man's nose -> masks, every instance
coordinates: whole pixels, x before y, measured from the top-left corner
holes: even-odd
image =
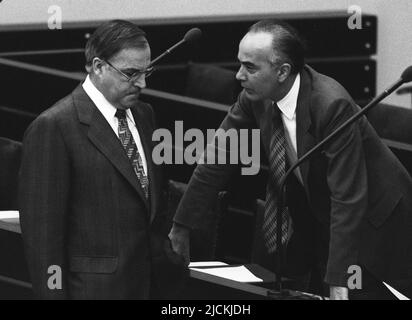
[[[241,66],[236,74],[236,79],[240,81],[245,81],[246,79],[243,66]]]
[[[138,87],[142,89],[144,89],[146,86],[146,79],[144,75],[141,76],[136,79],[133,79],[132,84],[133,82],[133,85]]]

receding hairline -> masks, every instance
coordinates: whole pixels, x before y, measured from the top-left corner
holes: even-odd
[[[241,43],[246,39],[250,37],[256,35],[258,38],[261,34],[263,38],[264,37],[268,37],[268,42],[264,44],[263,44],[259,47],[256,48],[258,49],[264,49],[269,48],[271,51],[271,57],[268,62],[275,63],[280,59],[285,58],[281,51],[275,46],[276,40],[275,35],[271,32],[264,30],[258,30],[254,31],[254,30],[246,33],[244,37],[242,38]]]
[[[276,40],[282,40],[287,37],[294,37],[294,35],[289,31],[282,26],[280,25],[275,25],[271,30],[263,29],[255,29],[257,30],[252,29],[248,31],[246,35],[251,34],[266,34],[270,36],[271,36],[272,46],[275,51],[276,49]]]
[[[273,39],[277,38],[288,37],[297,37],[296,30],[288,24],[285,23],[281,21],[274,21],[271,23],[264,24],[265,21],[261,21],[249,27],[248,33],[259,33],[261,32],[271,34],[273,37]]]
[[[279,57],[287,63],[291,64],[292,68],[292,73],[300,72],[304,66],[305,62],[305,56],[306,48],[304,40],[300,36],[297,30],[286,22],[274,19],[268,19],[259,21],[250,27],[248,31],[249,34],[258,33],[266,33],[272,35],[272,50],[275,56]]]

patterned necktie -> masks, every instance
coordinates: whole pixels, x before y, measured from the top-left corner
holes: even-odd
[[[144,169],[142,159],[138,151],[137,147],[127,123],[126,114],[126,110],[117,109],[115,116],[118,118],[118,130],[119,138],[122,144],[127,155],[131,162],[136,175],[137,175],[139,181],[142,189],[147,200],[149,193],[149,181]]]
[[[273,132],[270,143],[269,168],[269,174],[267,188],[263,226],[263,236],[265,244],[269,253],[275,252],[277,248],[277,211],[282,210],[282,223],[281,227],[282,231],[281,237],[283,245],[288,241],[288,228],[290,220],[290,216],[287,207],[279,208],[277,207],[278,195],[278,189],[280,186],[280,179],[284,176],[286,169],[286,144],[284,128],[278,106],[274,103]]]

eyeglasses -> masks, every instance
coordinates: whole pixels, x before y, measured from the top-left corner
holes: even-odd
[[[102,60],[104,61],[115,70],[120,74],[126,78],[129,82],[134,82],[141,78],[144,75],[145,78],[149,77],[153,72],[154,71],[154,67],[150,67],[145,70],[139,70],[130,75],[127,74],[123,72],[114,66],[108,61],[106,60]]]

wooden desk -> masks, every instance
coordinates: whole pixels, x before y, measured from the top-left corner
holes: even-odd
[[[269,285],[273,284],[276,278],[273,273],[255,264],[245,265],[245,267],[255,275],[263,280],[263,283],[245,283],[232,280],[209,274],[196,270],[191,269],[189,283],[182,294],[183,299],[195,300],[199,299],[203,300],[210,299],[253,299],[269,299],[268,294],[269,289],[259,285],[264,284]],[[224,267],[230,267],[229,265]]]
[[[1,219],[0,224],[0,299],[32,299],[32,288],[25,258],[21,234],[20,224],[18,218],[14,218],[10,219]]]
[[[0,219],[0,230],[3,230],[12,232],[20,234],[21,232],[20,224],[19,222],[19,218],[13,218],[9,219]]]
[[[248,283],[239,282],[209,274],[196,270],[190,270],[190,277],[189,282],[181,294],[178,298],[188,300],[283,300],[321,300],[321,297],[313,295],[295,291],[286,290],[288,295],[284,297],[280,297],[272,294],[276,277],[273,273],[256,264],[246,264],[245,267],[264,282]],[[284,287],[287,287],[288,280],[284,278]]]
[[[249,263],[246,267],[254,274],[264,281],[261,283],[244,283],[212,275],[199,271],[191,269],[189,281],[183,292],[175,299],[194,300],[227,300],[231,299],[244,300],[266,300],[277,299],[269,294],[274,282],[276,278],[274,274],[258,265]],[[27,265],[25,260],[19,219],[0,219],[0,299],[32,299],[33,295]],[[307,295],[307,298],[314,298]]]

